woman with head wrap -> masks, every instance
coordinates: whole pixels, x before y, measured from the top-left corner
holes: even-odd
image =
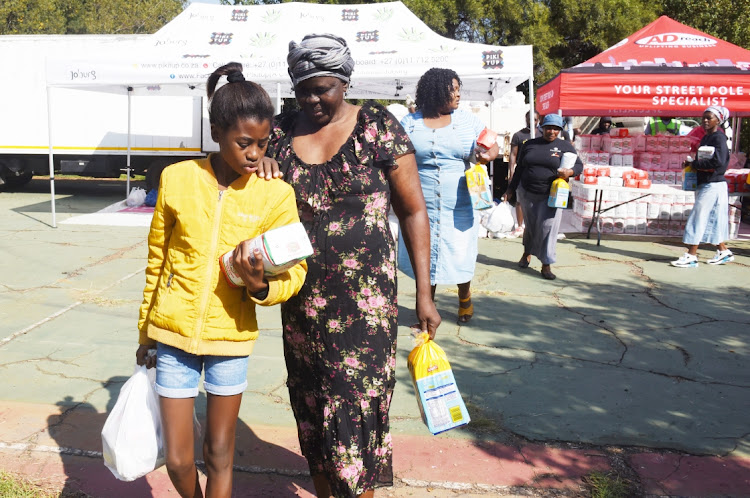
[[[729,153],[726,134],[720,132],[720,127],[729,117],[728,109],[721,106],[710,106],[704,112],[700,123],[706,135],[701,139],[696,160],[686,161],[685,166],[691,165],[697,172],[697,188],[695,194],[695,203],[686,224],[683,241],[688,251],[677,260],[670,262],[674,266],[684,268],[698,267],[697,249],[700,243],[708,243],[718,247],[714,256],[705,262],[712,265],[725,264],[734,260],[732,252],[727,248],[725,241],[728,237],[728,190],[724,175],[729,164]]]
[[[307,280],[297,296],[282,305],[283,337],[290,398],[296,419],[302,453],[306,456],[318,496],[372,496],[374,487],[392,484],[392,449],[388,412],[395,381],[397,318],[395,244],[387,221],[391,203],[399,219],[407,249],[418,274],[416,312],[421,329],[434,337],[440,319],[429,292],[429,225],[411,142],[401,126],[385,108],[371,101],[359,107],[344,101],[354,63],[345,41],[334,35],[306,35],[300,43],[290,42],[288,58],[289,71],[300,110],[276,116],[268,152],[278,161],[285,180],[295,189],[300,217],[307,230],[315,252],[308,260]]]
[[[469,112],[458,110],[461,82],[459,76],[450,69],[432,68],[421,77],[417,85],[416,100],[417,112],[404,117],[401,122],[415,146],[422,192],[426,200],[430,224],[431,262],[430,269],[431,291],[434,298],[437,284],[456,285],[458,293],[458,322],[467,322],[474,315],[470,287],[475,268],[478,251],[478,221],[473,209],[464,171],[469,168],[471,155],[475,155],[477,161],[485,164],[497,157],[498,147],[496,143],[488,150],[477,145],[477,137],[486,128],[480,119]],[[414,276],[408,256],[400,240],[398,255],[400,269],[409,276]]]

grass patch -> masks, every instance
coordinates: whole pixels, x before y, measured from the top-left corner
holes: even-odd
[[[45,491],[29,481],[4,471],[0,471],[0,495],[4,498],[51,498],[55,495]]]
[[[587,489],[591,498],[626,498],[633,496],[632,491],[631,482],[612,472],[602,473],[604,472],[593,472],[582,478],[583,482]]]
[[[131,177],[131,182],[136,181],[145,181],[146,178],[145,175],[139,175],[137,174]],[[119,179],[124,181],[127,180],[127,176],[124,173],[120,175]]]
[[[482,407],[471,401],[465,399],[465,404],[471,418],[471,420],[467,427],[471,431],[479,433],[498,433],[500,430],[496,421],[486,415]]]
[[[0,470],[0,497],[5,498],[92,498],[91,496],[81,491],[69,490],[64,489],[62,492],[53,492],[45,489],[40,485],[20,476]]]

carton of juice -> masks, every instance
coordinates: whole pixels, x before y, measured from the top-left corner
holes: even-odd
[[[283,272],[313,254],[313,249],[303,225],[299,222],[269,230],[251,240],[251,249],[259,249],[263,258],[264,272],[265,276],[272,276]],[[234,249],[221,256],[219,260],[221,270],[230,286],[235,287],[245,286],[243,282],[235,268],[232,260]]]

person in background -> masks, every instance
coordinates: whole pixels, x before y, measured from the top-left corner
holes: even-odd
[[[299,221],[293,189],[281,180],[263,181],[255,173],[276,163],[265,156],[273,115],[273,105],[262,87],[244,79],[241,64],[234,62],[220,67],[209,76],[207,84],[211,136],[219,145],[220,151],[205,158],[174,164],[163,170],[148,240],[149,251],[145,286],[138,324],[139,342],[136,358],[139,365],[156,366],[156,391],[159,395],[165,443],[167,473],[181,497],[202,497],[194,455],[194,404],[202,371],[207,395],[206,431],[203,448],[207,479],[206,496],[231,497],[236,424],[243,393],[247,385],[248,359],[259,333],[255,310],[256,305],[271,306],[287,300],[300,290],[305,278],[306,265],[304,261],[273,277],[264,276],[263,257],[258,249],[252,251],[248,240],[269,230]],[[220,273],[219,257],[233,249],[233,265],[245,284],[241,287],[232,286]],[[228,82],[217,90],[217,84],[224,75]],[[155,358],[149,351],[156,348]]]
[[[416,112],[416,102],[412,96],[407,94],[405,102],[405,105],[410,113],[412,114]]]
[[[569,179],[580,174],[583,169],[581,158],[577,157],[573,168],[560,169],[562,155],[566,152],[577,153],[572,144],[559,138],[563,125],[562,118],[556,114],[548,114],[542,122],[543,136],[526,141],[520,151],[516,170],[508,190],[511,198],[517,193],[518,202],[522,204],[526,222],[526,228],[523,235],[524,252],[518,263],[520,268],[528,268],[532,254],[542,262],[541,274],[545,279],[553,280],[557,277],[552,273],[551,266],[556,260],[556,245],[562,213],[561,209],[549,207],[547,203],[552,183],[557,178]]]
[[[521,147],[525,142],[531,138],[530,129],[530,111],[525,114],[526,127],[514,133],[511,139],[511,149],[509,157],[509,166],[508,181],[511,182],[517,165],[518,154]],[[511,234],[515,238],[523,235],[525,226],[524,223],[523,211],[520,203],[516,203],[515,209],[517,222],[516,227]],[[539,124],[540,114],[536,110],[534,114],[535,138],[541,136],[543,131]],[[503,195],[503,200],[507,200],[507,195]]]
[[[430,262],[429,224],[411,142],[401,126],[384,107],[370,100],[359,106],[344,101],[355,62],[344,39],[331,34],[310,34],[297,43],[290,41],[287,59],[291,80],[300,110],[285,112],[275,118],[268,154],[278,160],[283,176],[296,192],[297,207],[315,251],[308,261],[308,277],[298,295],[281,305],[284,351],[290,400],[296,421],[301,450],[307,461],[318,497],[373,497],[375,487],[393,485],[392,440],[389,428],[389,410],[396,379],[396,341],[398,322],[395,245],[388,221],[389,206],[393,205],[416,276],[416,314],[420,329],[433,337],[441,320],[430,294],[429,266]]]
[[[602,135],[610,135],[610,130],[612,126],[612,117],[601,117],[599,121],[598,125],[596,129],[592,130],[591,134]]]
[[[644,133],[647,135],[656,135],[663,134],[679,135],[682,123],[679,119],[671,117],[650,117],[647,122]]]
[[[421,189],[426,202],[430,226],[430,280],[433,299],[437,285],[458,285],[458,321],[463,324],[471,319],[474,309],[471,299],[471,281],[473,277],[478,253],[478,218],[473,209],[464,171],[474,162],[486,164],[497,156],[499,149],[497,142],[488,150],[477,145],[477,138],[485,128],[481,120],[472,113],[459,109],[461,81],[457,74],[450,69],[432,68],[419,78],[416,96],[417,112],[406,116],[401,123],[415,146]],[[415,276],[400,237],[398,256],[400,269],[409,276]]]
[[[701,122],[706,135],[700,140],[700,146],[713,147],[713,152],[706,158],[698,157],[691,162],[687,161],[683,166],[692,165],[697,171],[697,188],[695,194],[695,203],[686,224],[683,241],[688,250],[678,260],[670,262],[672,266],[683,268],[693,268],[698,266],[697,250],[700,243],[709,243],[718,247],[714,256],[706,262],[712,265],[725,264],[734,260],[733,254],[724,243],[728,237],[728,187],[724,176],[729,162],[729,152],[726,135],[720,132],[720,127],[729,117],[729,109],[719,106],[710,106],[704,111]]]
[[[564,116],[563,118],[564,126],[563,130],[564,136],[563,138],[574,144],[575,141],[576,129],[573,128],[573,117],[569,116]]]

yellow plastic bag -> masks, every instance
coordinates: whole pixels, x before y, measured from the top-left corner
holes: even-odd
[[[416,337],[417,345],[408,356],[408,366],[414,385],[418,404],[423,420],[432,434],[437,434],[470,422],[470,417],[457,387],[451,368],[444,351],[434,341],[430,340],[427,333],[421,332]]]
[[[555,208],[567,208],[569,199],[570,188],[568,182],[562,178],[557,178],[552,183],[551,189],[548,198],[548,206]]]
[[[477,163],[472,167],[465,171],[467,186],[469,191],[473,209],[478,210],[488,209],[494,206],[490,181],[487,171],[484,165]]]

